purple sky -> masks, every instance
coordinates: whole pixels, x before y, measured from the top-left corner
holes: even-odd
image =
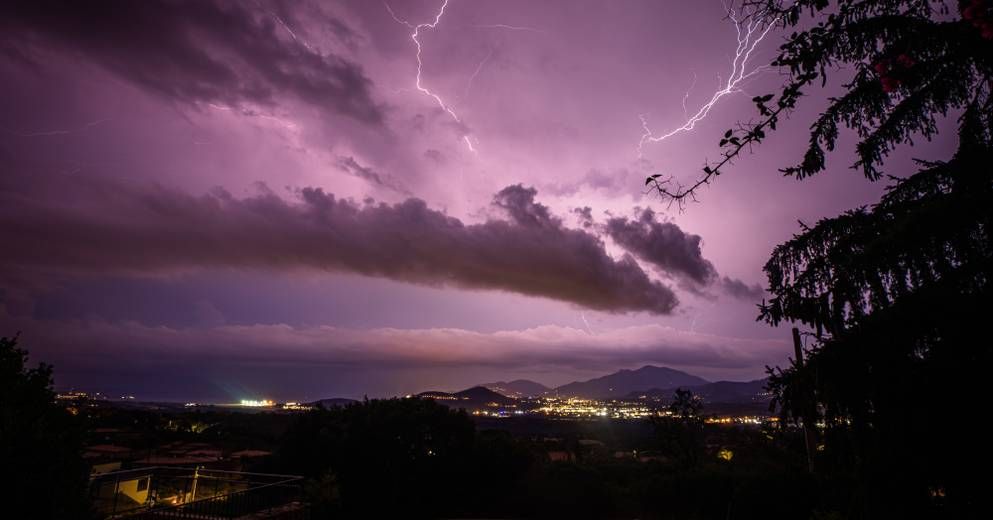
[[[755,48],[738,91],[722,97],[693,129],[639,148],[643,116],[657,136],[683,125],[729,80],[738,40],[721,2],[450,1],[435,27],[417,26],[434,22],[442,1],[382,2],[38,2],[0,7],[0,238],[6,246],[0,262],[0,326],[6,336],[20,329],[34,359],[55,363],[58,386],[94,388],[152,398],[225,401],[246,398],[300,399],[405,393],[523,377],[554,385],[648,363],[671,366],[711,379],[753,379],[787,358],[789,332],[754,322],[770,249],[808,223],[875,200],[883,189],[849,168],[853,138],[845,138],[826,173],[801,183],[782,177],[776,170],[799,160],[810,119],[837,87],[818,92],[752,156],[746,156],[681,212],[642,192],[645,175],[662,172],[686,181],[694,178],[726,128],[754,115],[750,97],[773,91],[782,81],[775,71],[754,69],[769,62],[782,36],[773,30]],[[888,168],[898,174],[915,158],[948,156],[950,134],[944,139],[895,152]],[[417,89],[417,41],[421,46],[421,88]]]

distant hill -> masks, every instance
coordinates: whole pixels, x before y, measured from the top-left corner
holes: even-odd
[[[704,402],[717,403],[739,403],[758,402],[767,403],[769,399],[765,394],[764,388],[767,383],[767,378],[746,382],[720,381],[697,386],[682,386],[702,398]],[[634,399],[643,396],[655,398],[671,399],[677,387],[671,388],[653,388],[648,390],[631,392],[625,397]]]
[[[417,395],[419,397],[433,399],[437,402],[453,408],[479,409],[496,407],[511,405],[516,403],[516,399],[500,394],[482,386],[476,386],[459,392],[451,393],[436,391],[430,391],[421,393]]]
[[[512,404],[516,402],[516,400],[493,391],[482,386],[477,386],[455,393],[453,395],[462,399],[484,400],[497,402],[504,404]]]
[[[315,401],[310,403],[305,403],[311,406],[322,406],[325,408],[339,407],[343,407],[353,403],[358,402],[356,400],[344,398],[328,398]]]
[[[533,381],[523,379],[519,379],[508,382],[501,382],[482,384],[481,386],[508,397],[518,398],[527,397],[536,397],[541,396],[551,391],[551,388]]]
[[[574,382],[555,388],[553,392],[561,396],[591,398],[615,398],[624,397],[633,392],[644,391],[648,389],[667,389],[681,387],[694,387],[704,385],[709,381],[675,369],[648,365],[636,370],[623,370],[601,377],[582,382]]]

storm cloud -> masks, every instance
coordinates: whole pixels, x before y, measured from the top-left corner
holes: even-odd
[[[729,123],[754,116],[747,97],[729,96],[695,130],[638,150],[641,114],[659,133],[675,127],[712,96],[712,77],[726,77],[737,34],[722,2],[631,1],[619,10],[610,2],[485,2],[451,1],[435,28],[420,30],[421,58],[411,33],[380,1],[259,0],[23,1],[0,2],[0,197],[0,313],[0,336],[22,331],[34,361],[55,362],[57,382],[78,388],[107,383],[133,394],[158,384],[167,398],[199,400],[189,388],[199,375],[207,385],[272,384],[242,398],[353,395],[393,395],[441,386],[455,390],[487,380],[558,377],[565,383],[648,362],[684,366],[707,378],[754,378],[792,352],[788,343],[769,355],[749,357],[763,345],[732,338],[780,337],[755,320],[751,292],[772,247],[793,235],[796,220],[814,221],[877,199],[882,186],[831,174],[818,179],[814,198],[807,183],[786,183],[772,173],[792,151],[806,147],[806,122],[784,120],[782,132],[673,220],[683,233],[705,237],[682,262],[652,263],[645,247],[622,247],[603,230],[608,218],[625,217],[631,245],[650,232],[635,205],[661,207],[645,188],[644,177],[662,171],[684,181],[693,178]],[[673,351],[670,331],[644,328],[643,339],[626,341],[627,327],[651,324],[717,336]],[[433,23],[442,1],[389,3],[397,17],[414,24]],[[919,154],[937,160],[955,151],[952,133]],[[777,89],[777,74],[756,74],[750,89]],[[571,328],[556,341],[511,341],[506,338],[559,335],[550,327]],[[777,43],[771,33],[755,60],[775,55]],[[419,82],[458,114],[462,127],[431,96],[417,88]],[[146,360],[162,361],[142,373],[131,369]],[[253,181],[263,181],[273,192],[251,190]],[[471,126],[473,152],[462,137]]]
[[[726,294],[739,299],[756,301],[762,299],[765,293],[762,287],[757,284],[749,285],[740,280],[725,276],[721,278],[720,284],[721,288]]]
[[[603,227],[604,232],[617,244],[637,257],[665,273],[688,282],[691,287],[703,287],[715,285],[732,297],[743,299],[756,299],[761,297],[763,293],[762,288],[756,285],[750,286],[742,281],[725,276],[721,278],[711,262],[704,257],[701,248],[702,236],[684,232],[679,226],[671,222],[659,221],[654,211],[650,209],[643,209],[635,220],[619,217],[610,218]]]
[[[699,284],[709,284],[716,275],[716,271],[711,263],[703,257],[700,245],[702,238],[698,235],[686,233],[675,223],[657,221],[655,213],[650,209],[644,209],[636,220],[631,220],[621,217],[610,218],[605,225],[606,233],[619,245],[633,254],[666,272],[685,277]]]
[[[317,50],[301,40],[275,12],[262,9],[260,3],[169,0],[81,2],[42,0],[29,2],[6,2],[0,9],[0,44],[8,54],[38,65],[50,60],[49,52],[85,59],[153,94],[181,103],[214,103],[237,106],[247,103],[272,107],[281,96],[292,97],[310,105],[374,125],[383,123],[382,107],[372,99],[372,83],[360,65],[336,54]],[[337,35],[348,29],[339,20],[327,21]]]
[[[608,313],[643,312],[659,315],[672,313],[678,302],[672,290],[649,276],[629,254],[615,260],[606,252],[603,242],[593,234],[566,227],[535,199],[535,190],[517,185],[506,188],[495,196],[494,205],[507,212],[511,219],[491,219],[479,224],[468,224],[428,207],[424,201],[413,197],[396,204],[359,204],[312,187],[300,189],[288,201],[261,185],[258,195],[238,199],[220,188],[200,197],[158,186],[69,177],[0,182],[0,241],[13,245],[0,261],[8,272],[40,271],[61,273],[134,274],[178,273],[202,268],[299,269],[339,271],[418,284],[504,291],[553,299]]]

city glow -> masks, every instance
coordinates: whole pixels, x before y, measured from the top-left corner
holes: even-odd
[[[266,400],[241,400],[239,404],[246,407],[271,407],[275,405],[274,401],[265,399]]]
[[[671,417],[672,413],[665,402],[661,400],[642,399],[638,400],[602,400],[578,398],[550,397],[522,399],[515,405],[500,405],[496,403],[486,403],[484,408],[466,409],[474,416],[481,417],[504,418],[526,416],[538,416],[557,419],[590,420],[601,419],[624,420],[637,420],[653,417]],[[714,415],[701,418],[705,423],[716,425],[760,426],[769,422],[777,422],[777,417],[759,415]]]

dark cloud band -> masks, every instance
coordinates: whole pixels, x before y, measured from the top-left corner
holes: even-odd
[[[220,189],[200,197],[160,187],[69,177],[0,182],[0,240],[12,246],[0,260],[9,272],[29,270],[69,273],[130,274],[168,273],[200,268],[317,269],[347,272],[419,284],[506,291],[567,302],[583,307],[612,313],[639,312],[668,315],[678,305],[674,291],[648,276],[631,256],[612,259],[599,238],[582,230],[568,228],[534,200],[535,190],[512,185],[495,196],[495,205],[507,211],[511,219],[468,224],[427,207],[424,201],[413,197],[397,204],[359,204],[310,187],[299,191],[290,202],[263,188],[257,196],[239,199]]]
[[[36,54],[38,50],[81,56],[145,90],[173,101],[188,103],[217,103],[236,106],[246,102],[269,107],[283,97],[295,98],[313,106],[375,125],[383,123],[382,107],[373,100],[371,82],[358,64],[339,56],[315,50],[293,35],[287,37],[282,19],[247,2],[232,2],[164,0],[80,2],[51,0],[39,0],[28,2],[4,2],[0,8],[0,44],[28,61],[42,62],[45,58]],[[344,27],[340,21],[334,21],[333,27]]]
[[[725,293],[735,298],[757,300],[764,294],[760,286],[754,285],[750,286],[740,280],[720,276],[711,262],[704,258],[701,248],[702,237],[684,232],[679,226],[671,222],[660,222],[650,208],[641,211],[636,220],[619,217],[610,218],[603,227],[606,234],[617,244],[643,261],[648,263],[663,272],[687,282],[690,288],[716,285]]]

